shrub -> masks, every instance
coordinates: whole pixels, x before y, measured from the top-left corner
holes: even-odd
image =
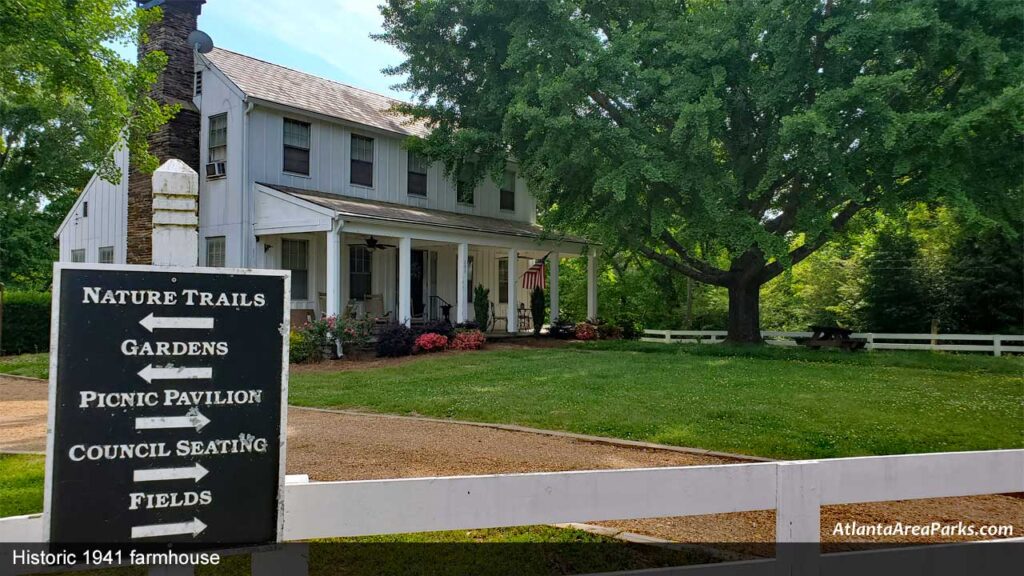
[[[461,330],[481,330],[481,323],[474,321],[469,321],[465,322],[462,322],[455,325],[456,331]]]
[[[480,330],[461,330],[456,333],[454,338],[450,344],[450,348],[456,350],[477,350],[481,349],[486,341],[486,337]]]
[[[3,292],[3,323],[0,338],[4,354],[36,353],[48,350],[49,342],[51,295],[47,292],[17,291]]]
[[[539,335],[545,319],[545,310],[546,306],[544,290],[538,286],[531,291],[531,314],[533,322],[533,331],[535,335]]]
[[[569,339],[575,337],[575,322],[567,317],[560,317],[552,323],[549,329],[549,335],[554,338],[561,339]]]
[[[455,333],[455,328],[447,320],[436,320],[427,322],[414,328],[417,335],[429,334],[430,333],[439,334],[446,337],[447,339],[451,339]]]
[[[580,322],[575,327],[575,338],[578,340],[596,340],[598,336],[597,328],[592,324],[588,322]]]
[[[375,321],[373,318],[359,319],[348,317],[340,317],[337,322],[333,330],[334,338],[341,340],[344,348],[365,348],[370,342]]]
[[[621,339],[623,331],[622,328],[615,324],[606,322],[597,325],[597,330],[599,338],[603,340],[610,339]]]
[[[297,331],[291,331],[289,338],[289,361],[292,363],[303,363],[312,361],[319,358],[322,352],[301,332]]]
[[[412,354],[416,338],[416,333],[410,328],[400,323],[396,323],[388,326],[379,333],[376,348],[376,352],[379,357],[395,357],[404,356]]]
[[[484,329],[488,326],[490,310],[489,289],[485,288],[482,284],[478,284],[474,291],[474,299],[473,304],[476,322]]]
[[[643,333],[643,328],[641,323],[635,314],[629,313],[621,313],[615,317],[614,323],[621,327],[621,338],[629,340],[635,340],[640,338]]]
[[[444,350],[447,347],[449,339],[445,335],[429,332],[419,335],[415,340],[414,347],[414,351],[431,352]]]

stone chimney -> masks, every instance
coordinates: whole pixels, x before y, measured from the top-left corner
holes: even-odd
[[[149,137],[149,150],[163,164],[172,157],[183,161],[195,171],[199,172],[201,115],[193,103],[194,63],[193,47],[187,41],[188,34],[197,29],[197,20],[205,0],[136,0],[141,10],[159,6],[163,12],[162,20],[151,25],[147,31],[147,41],[138,46],[139,56],[158,50],[167,54],[168,64],[151,89],[151,96],[160,104],[180,104],[180,110],[172,119]],[[130,160],[128,193],[127,260],[128,264],[152,264],[153,204],[152,175],[139,172]]]

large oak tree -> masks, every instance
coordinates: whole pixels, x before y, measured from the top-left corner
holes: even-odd
[[[541,202],[546,222],[613,244],[623,244],[675,272],[729,290],[729,339],[741,342],[759,342],[759,287],[830,241],[861,211],[897,211],[914,201],[941,201],[989,219],[1021,210],[1023,95],[1022,5],[1016,2],[929,0],[777,0],[758,2],[655,0],[553,0],[530,2],[495,0],[387,0],[382,38],[406,54],[406,61],[387,72],[408,75],[400,86],[417,94],[416,103],[401,109],[434,127],[429,138],[409,145],[444,161],[448,173],[470,178],[498,173],[511,154]]]

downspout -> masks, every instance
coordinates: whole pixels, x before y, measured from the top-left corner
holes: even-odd
[[[243,101],[245,108],[243,116],[242,146],[240,147],[243,155],[242,161],[241,196],[241,213],[243,217],[241,251],[241,263],[243,267],[255,267],[255,255],[248,248],[247,235],[245,234],[246,224],[248,224],[249,232],[255,240],[254,214],[250,213],[253,203],[248,199],[254,192],[248,180],[249,168],[249,143],[248,138],[250,114],[254,107],[253,102],[249,101],[247,96],[243,96]]]

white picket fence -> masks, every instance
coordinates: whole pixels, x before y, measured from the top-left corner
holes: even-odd
[[[820,506],[826,505],[1001,493],[1024,492],[1024,450],[981,451],[704,466],[305,483],[290,477],[284,493],[284,534],[287,541],[323,538],[673,516],[685,516],[773,509],[777,511],[776,540],[781,543],[820,541]],[[798,552],[793,548],[780,546],[776,559],[743,564],[751,574],[819,574],[830,563],[829,554]],[[0,542],[38,542],[44,539],[41,515],[0,518]],[[305,574],[306,559],[284,552],[254,555],[253,576],[276,573]],[[707,574],[727,573],[732,563],[706,566]],[[935,559],[911,555],[914,562],[930,562]]]
[[[1005,353],[1024,353],[1024,335],[933,334],[861,333],[853,333],[851,337],[865,340],[867,349],[952,351],[963,352],[984,352],[999,356]],[[664,343],[702,343],[711,344],[722,343],[727,335],[727,331],[701,330],[662,330],[650,329],[644,331],[642,341]],[[784,331],[762,331],[762,336],[767,344],[785,346],[797,346],[796,338],[808,338],[812,336],[812,332]],[[1020,343],[1012,345],[1006,343]]]

